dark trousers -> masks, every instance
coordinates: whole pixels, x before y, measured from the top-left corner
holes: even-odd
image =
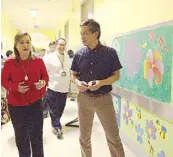
[[[50,101],[47,93],[43,96],[42,101],[42,107],[43,113],[43,117],[47,117],[48,115],[49,108],[47,107],[49,107],[48,103],[50,103]]]
[[[46,93],[47,101],[48,106],[51,119],[51,123],[53,128],[57,129],[60,128],[61,130],[61,126],[60,119],[62,115],[66,104],[67,94],[68,93],[64,93],[56,92],[52,90],[48,89]]]
[[[34,103],[29,105],[30,106],[21,106],[19,107],[8,105],[10,115],[14,130],[16,143],[19,153],[19,157],[30,157],[31,155],[31,150],[32,148],[32,157],[44,157],[43,146],[43,137],[42,139],[43,131],[43,117],[41,105],[41,100],[39,100]]]

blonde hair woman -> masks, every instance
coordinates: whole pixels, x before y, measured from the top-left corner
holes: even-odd
[[[45,90],[48,80],[48,75],[44,64],[42,59],[32,57],[32,49],[31,38],[29,34],[25,32],[20,31],[16,35],[14,39],[14,50],[15,58],[12,58],[6,61],[2,70],[1,83],[4,88],[8,91],[8,104],[9,112],[13,126],[14,130],[16,143],[19,153],[19,157],[31,157],[31,150],[32,148],[32,157],[44,157],[43,148],[43,140],[42,136],[43,132],[43,116],[41,106],[41,100],[45,92]],[[30,145],[32,146],[30,150]]]

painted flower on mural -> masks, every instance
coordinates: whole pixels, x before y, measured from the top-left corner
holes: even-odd
[[[160,151],[162,152],[158,153],[157,157],[166,157],[165,152],[164,151]]]
[[[128,41],[127,42],[124,46],[123,56],[122,61],[122,63],[126,69],[127,75],[127,76],[132,78],[135,74],[139,72],[141,62],[143,53],[142,54],[141,44],[137,39],[133,38]]]
[[[142,117],[142,110],[140,108],[136,108],[137,112],[137,116],[140,120]]]
[[[151,41],[154,40],[155,36],[155,33],[154,32],[150,32],[149,34],[149,38]]]
[[[135,125],[135,129],[137,134],[137,140],[141,145],[143,142],[144,128],[143,130],[140,126],[140,124],[136,124],[138,125]]]
[[[164,46],[163,50],[166,52],[168,51],[168,46]]]
[[[152,138],[154,141],[156,138],[156,132],[157,130],[155,126],[154,125],[152,120],[148,121],[150,120],[146,120],[146,127],[145,127],[148,139]]]
[[[163,45],[164,39],[163,37],[159,37],[158,39],[158,43],[159,43],[161,47],[162,43]]]
[[[162,62],[162,57],[160,53],[157,49],[153,53],[151,49],[149,49],[147,53],[147,58],[144,62],[144,78],[148,80],[149,86],[152,87],[154,77],[156,79],[155,82],[156,85],[161,84],[163,73],[164,75],[164,64]]]
[[[129,108],[129,102],[127,101],[125,105],[124,103],[124,111],[123,118],[126,122],[127,126],[129,122],[129,121],[132,116],[132,109]]]

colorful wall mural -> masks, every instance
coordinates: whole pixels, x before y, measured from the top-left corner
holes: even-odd
[[[113,102],[116,114],[116,118],[118,126],[120,129],[121,119],[121,97],[117,96],[114,95],[113,98]]]
[[[121,71],[121,79],[117,82],[117,86],[131,90],[135,92],[154,99],[162,102],[171,103],[171,78],[172,74],[173,40],[173,22],[169,23],[139,30],[135,32],[120,36],[113,39],[112,45],[117,51],[121,62],[124,68]]]
[[[173,20],[168,22],[164,23],[137,30],[114,38],[112,42],[112,46],[116,49],[121,62],[123,66],[121,73],[121,79],[114,86],[118,86],[117,90],[113,91],[113,97],[114,105],[116,113],[116,117],[120,131],[127,135],[131,140],[130,144],[136,144],[150,156],[153,157],[173,157],[173,123],[172,119],[164,119],[157,114],[163,115],[158,112],[155,114],[157,110],[161,112],[163,111],[172,112],[171,99],[171,93],[173,70],[172,71],[173,59]],[[148,98],[153,101],[145,101],[150,104],[140,104],[146,102],[142,100]],[[157,101],[158,107],[154,105],[153,99]],[[170,104],[170,111],[165,107],[169,106],[165,104]],[[125,89],[129,91],[127,92]]]
[[[136,104],[129,102],[125,99],[115,95],[113,95],[113,100],[115,105],[114,106],[117,114],[117,110],[118,112],[118,116],[116,115],[117,120],[120,125],[120,131],[124,132],[131,140],[137,144],[139,144],[142,149],[145,150],[146,154],[147,154],[152,157],[172,157],[173,155],[173,148],[172,150],[173,142],[173,123],[171,123],[163,119],[162,119],[140,107]]]

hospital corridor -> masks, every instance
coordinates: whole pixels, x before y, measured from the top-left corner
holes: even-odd
[[[0,156],[5,157],[173,157],[173,38],[173,0],[53,0],[1,0],[1,99],[1,117]]]

